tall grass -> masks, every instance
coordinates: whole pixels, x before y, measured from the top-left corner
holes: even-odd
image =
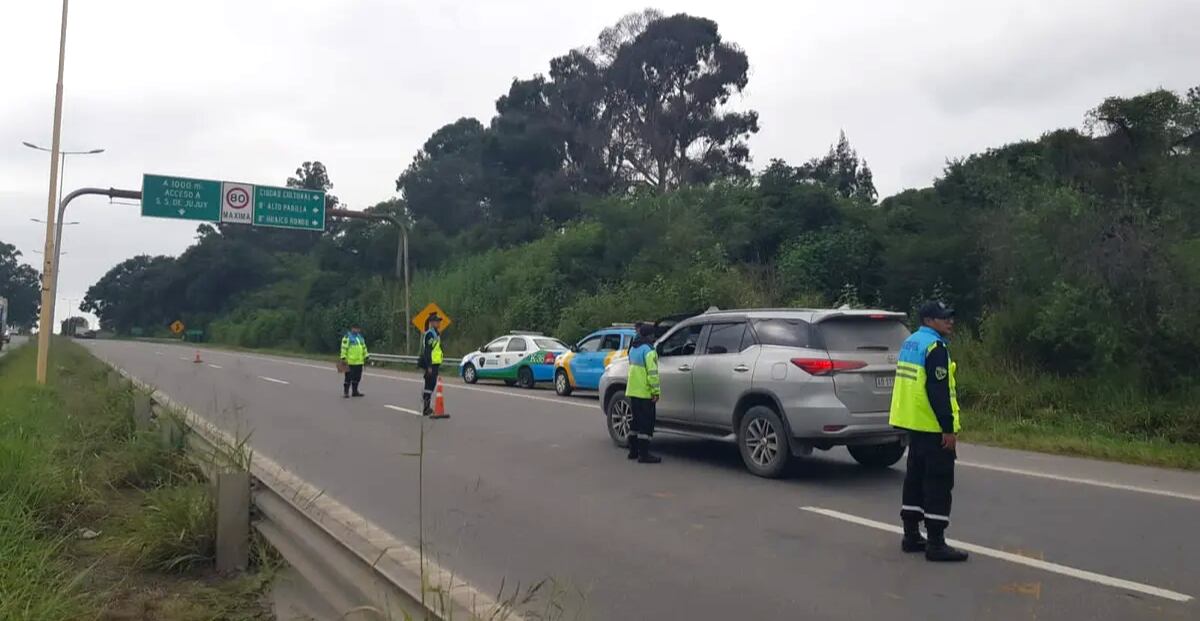
[[[43,387],[34,384],[35,349],[27,346],[0,359],[0,619],[52,621],[88,618],[104,606],[105,588],[96,588],[86,566],[73,563],[73,548],[79,529],[103,524],[117,507],[112,504],[131,493],[140,495],[142,502],[119,523],[107,522],[103,529],[124,533],[117,550],[131,567],[162,571],[182,572],[210,564],[216,525],[212,502],[197,473],[178,450],[163,446],[154,434],[137,432],[132,417],[132,390],[107,386],[107,368],[76,344],[61,341],[52,348],[50,385]]]

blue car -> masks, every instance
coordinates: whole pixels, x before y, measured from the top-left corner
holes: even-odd
[[[595,331],[582,339],[568,352],[558,356],[555,361],[554,384],[556,393],[566,397],[576,390],[598,390],[600,378],[607,366],[614,360],[628,356],[628,350],[635,336],[635,330],[631,325],[617,324],[611,327]]]

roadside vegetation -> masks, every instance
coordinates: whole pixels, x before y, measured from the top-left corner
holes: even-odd
[[[532,328],[570,341],[601,325],[718,307],[833,306],[880,307],[910,312],[922,298],[941,298],[959,309],[959,345],[967,437],[973,441],[1196,469],[1200,435],[1200,313],[1200,116],[1200,88],[1111,97],[1080,113],[1080,124],[951,161],[931,186],[878,198],[871,170],[842,134],[827,151],[803,162],[766,161],[753,173],[747,139],[758,131],[758,114],[735,106],[750,77],[750,59],[708,19],[647,11],[626,16],[590,45],[551,59],[548,73],[514,80],[489,122],[448,118],[395,180],[399,195],[368,208],[410,221],[414,307],[435,299],[455,320],[444,341],[450,354],[461,354],[508,330]],[[384,225],[333,222],[324,234],[202,225],[195,244],[177,258],[141,256],[118,265],[92,287],[85,304],[110,331],[160,333],[176,318],[205,331],[210,340],[245,347],[331,353],[349,322],[361,322],[375,352],[403,351],[403,294],[395,281],[396,232]],[[305,162],[287,183],[315,189],[332,189],[328,171],[318,162]]]
[[[256,544],[255,571],[245,576],[222,577],[214,574],[215,512],[206,483],[177,448],[164,446],[158,434],[136,431],[131,413],[133,394],[129,388],[109,388],[105,366],[77,345],[61,340],[51,349],[51,385],[39,388],[34,381],[35,347],[23,347],[0,360],[0,619],[39,621],[92,619],[185,621],[214,619],[253,620],[272,618],[262,598],[277,563],[264,547]]]

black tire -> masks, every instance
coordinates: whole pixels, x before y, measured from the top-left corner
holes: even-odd
[[[744,463],[748,470],[755,475],[767,478],[777,478],[783,475],[791,457],[789,440],[786,428],[777,413],[771,408],[763,406],[754,406],[749,409],[741,421],[737,440],[737,444]]]
[[[846,447],[852,457],[862,466],[873,469],[882,469],[890,467],[898,462],[905,453],[905,447],[900,441],[890,443],[870,445],[851,445]]]
[[[511,387],[518,385],[516,380],[512,380],[506,379],[507,380],[503,380],[503,382],[506,386]]]
[[[473,364],[469,363],[463,368],[463,379],[468,384],[475,384],[478,380],[477,369]]]
[[[610,437],[616,445],[622,448],[628,448],[628,436],[632,419],[630,403],[622,389],[612,396],[607,403],[605,408],[606,418],[606,424]]]
[[[565,370],[560,369],[556,371],[554,385],[556,394],[560,396],[569,396],[573,393],[573,388],[570,383],[569,379]]]
[[[518,371],[517,385],[525,389],[533,389],[535,386],[535,379],[531,368],[527,367],[521,367]]]

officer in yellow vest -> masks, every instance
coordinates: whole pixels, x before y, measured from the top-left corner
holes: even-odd
[[[340,350],[340,359],[346,366],[343,390],[344,398],[365,396],[358,389],[362,378],[364,365],[369,357],[369,353],[359,325],[354,324],[342,340]]]
[[[430,403],[437,385],[440,368],[443,358],[440,335],[441,317],[434,313],[429,316],[425,323],[426,330],[422,340],[422,349],[418,361],[418,367],[424,370],[423,407],[423,415],[428,416],[434,414]]]
[[[637,336],[631,344],[628,355],[629,369],[626,392],[632,414],[631,429],[628,438],[629,448],[628,459],[637,459],[641,463],[661,463],[661,458],[650,453],[650,444],[656,423],[656,404],[661,394],[657,352],[654,347],[654,325],[640,322],[637,327]]]
[[[947,339],[953,333],[955,312],[943,303],[930,301],[923,304],[917,312],[922,326],[904,342],[899,354],[890,412],[890,425],[908,430],[909,443],[907,469],[902,496],[901,518],[904,526],[903,552],[924,552],[926,560],[938,562],[959,562],[967,560],[968,554],[947,545],[943,534],[949,524],[956,455],[956,435],[961,429],[956,391],[955,364],[950,358]],[[923,520],[929,539],[922,538],[919,528]]]

